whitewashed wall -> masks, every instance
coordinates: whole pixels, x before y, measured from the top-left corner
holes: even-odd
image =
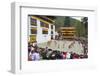
[[[51,40],[51,24],[49,24],[48,34],[42,34],[42,29],[44,28],[41,28],[40,23],[39,19],[38,21],[37,19],[37,43],[41,43],[46,42]],[[53,31],[55,32],[55,25]]]

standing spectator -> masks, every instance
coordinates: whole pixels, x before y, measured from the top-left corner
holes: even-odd
[[[36,41],[32,43],[33,47],[37,47],[37,41]]]
[[[31,46],[29,42],[28,45],[28,57],[31,51],[31,48],[32,44]]]

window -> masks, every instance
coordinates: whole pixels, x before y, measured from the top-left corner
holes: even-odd
[[[48,30],[43,29],[42,32],[42,34],[48,34]]]
[[[51,39],[53,39],[53,35],[51,35]]]
[[[51,31],[51,34],[53,34],[53,31]]]
[[[35,42],[36,40],[36,35],[30,35],[30,42]]]
[[[51,29],[53,29],[53,25],[51,25]]]
[[[49,25],[45,23],[45,27],[48,28],[49,28]]]
[[[40,22],[41,27],[44,27],[49,28],[49,25],[48,24],[41,21]]]
[[[31,34],[37,34],[37,29],[35,28],[31,28]]]
[[[30,18],[30,22],[32,26],[37,26],[37,24],[36,19],[32,18]]]

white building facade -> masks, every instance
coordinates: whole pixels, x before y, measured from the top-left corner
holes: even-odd
[[[33,16],[29,15],[28,18],[28,27],[29,25],[28,31],[29,29],[28,38],[29,40],[27,41],[32,42],[36,41],[37,43],[41,43],[51,41],[53,39],[55,39],[55,26],[52,22],[51,24],[50,22],[40,18]]]

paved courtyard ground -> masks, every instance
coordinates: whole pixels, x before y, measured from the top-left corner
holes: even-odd
[[[83,49],[82,44],[77,41],[61,40],[51,40],[51,41],[43,43],[38,44],[39,47],[43,48],[47,47],[51,49],[56,50],[67,52],[74,52],[78,54],[83,54]]]

